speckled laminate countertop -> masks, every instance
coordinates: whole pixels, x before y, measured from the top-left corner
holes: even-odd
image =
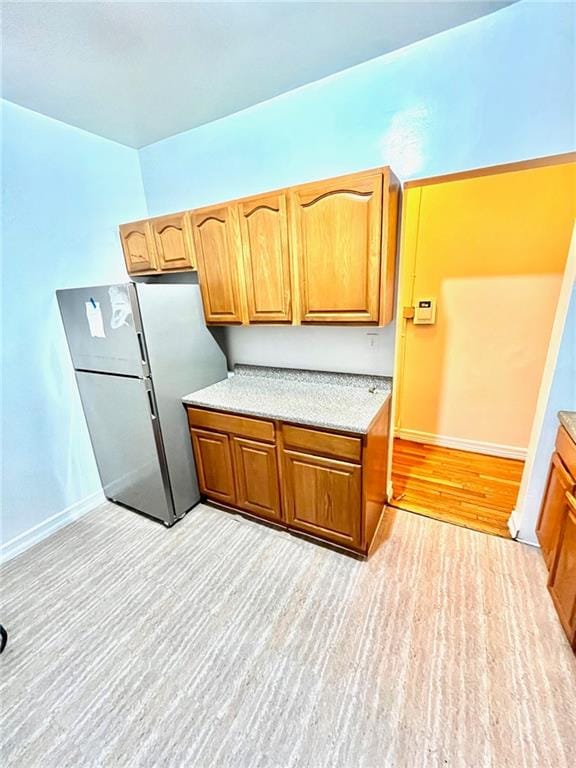
[[[576,443],[576,412],[570,411],[560,411],[558,414],[559,421],[569,434]]]
[[[228,379],[192,393],[182,398],[185,404],[335,430],[362,434],[366,434],[371,422],[391,395],[392,379],[387,377],[323,372],[241,365],[236,365],[235,375]]]

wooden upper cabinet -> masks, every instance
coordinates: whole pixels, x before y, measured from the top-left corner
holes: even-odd
[[[120,233],[129,274],[141,274],[198,269],[206,322],[210,324],[271,323],[352,323],[385,325],[392,320],[399,183],[389,168],[385,167],[281,190],[211,206],[120,226]]]
[[[556,548],[566,512],[566,493],[573,493],[575,489],[575,481],[568,472],[558,454],[554,453],[553,455],[536,531],[543,555],[548,569],[552,567]]]
[[[220,206],[191,211],[191,222],[205,316],[207,323],[222,323],[231,324],[243,322],[239,273],[241,249],[236,210],[234,206]]]
[[[382,253],[383,215],[383,193],[384,173],[377,170],[295,187],[290,192],[290,206],[292,245],[298,272],[300,315],[301,322],[378,323],[380,318],[380,288]]]
[[[121,241],[127,270],[129,274],[149,273],[157,271],[156,253],[155,252],[154,241],[149,221],[145,220],[121,225],[119,228]]]
[[[240,201],[238,205],[240,221],[248,316],[249,322],[290,322],[291,316],[290,262],[286,197],[284,193],[260,196]]]
[[[154,237],[159,269],[167,271],[174,270],[190,270],[195,268],[194,255],[189,217],[188,213],[179,213],[152,219],[150,223]]]

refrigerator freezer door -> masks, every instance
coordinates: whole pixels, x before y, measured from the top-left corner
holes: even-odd
[[[77,372],[76,377],[100,476],[106,497],[124,504],[170,524],[174,522],[173,507],[168,481],[153,393],[150,380],[88,372]]]
[[[184,395],[210,385],[227,377],[226,358],[216,338],[220,330],[213,332],[205,324],[199,287],[197,283],[173,284],[169,283],[138,284],[137,289],[140,309],[158,408],[176,515],[180,516],[200,500],[186,415],[181,399]]]
[[[130,376],[146,376],[149,372],[135,288],[132,283],[62,290],[56,291],[74,369],[113,373]]]

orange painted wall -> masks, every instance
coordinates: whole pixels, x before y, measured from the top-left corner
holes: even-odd
[[[405,431],[526,449],[528,441],[576,211],[576,162],[435,183],[405,190],[399,307],[411,305],[417,297],[438,297],[437,324],[422,327],[399,319],[396,383],[397,398],[396,428]]]

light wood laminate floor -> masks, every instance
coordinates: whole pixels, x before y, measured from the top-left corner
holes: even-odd
[[[447,522],[488,533],[510,538],[507,522],[516,503],[524,462],[414,442],[395,438],[394,443],[392,480],[394,489],[393,503],[396,507]]]
[[[6,768],[144,767],[149,768],[446,768],[573,768],[576,743],[576,661],[560,628],[545,587],[546,576],[539,550],[389,508],[376,553],[364,563],[219,510],[201,505],[171,530],[109,503],[24,554],[2,569],[2,621],[10,631],[9,646],[0,659],[1,763]]]

